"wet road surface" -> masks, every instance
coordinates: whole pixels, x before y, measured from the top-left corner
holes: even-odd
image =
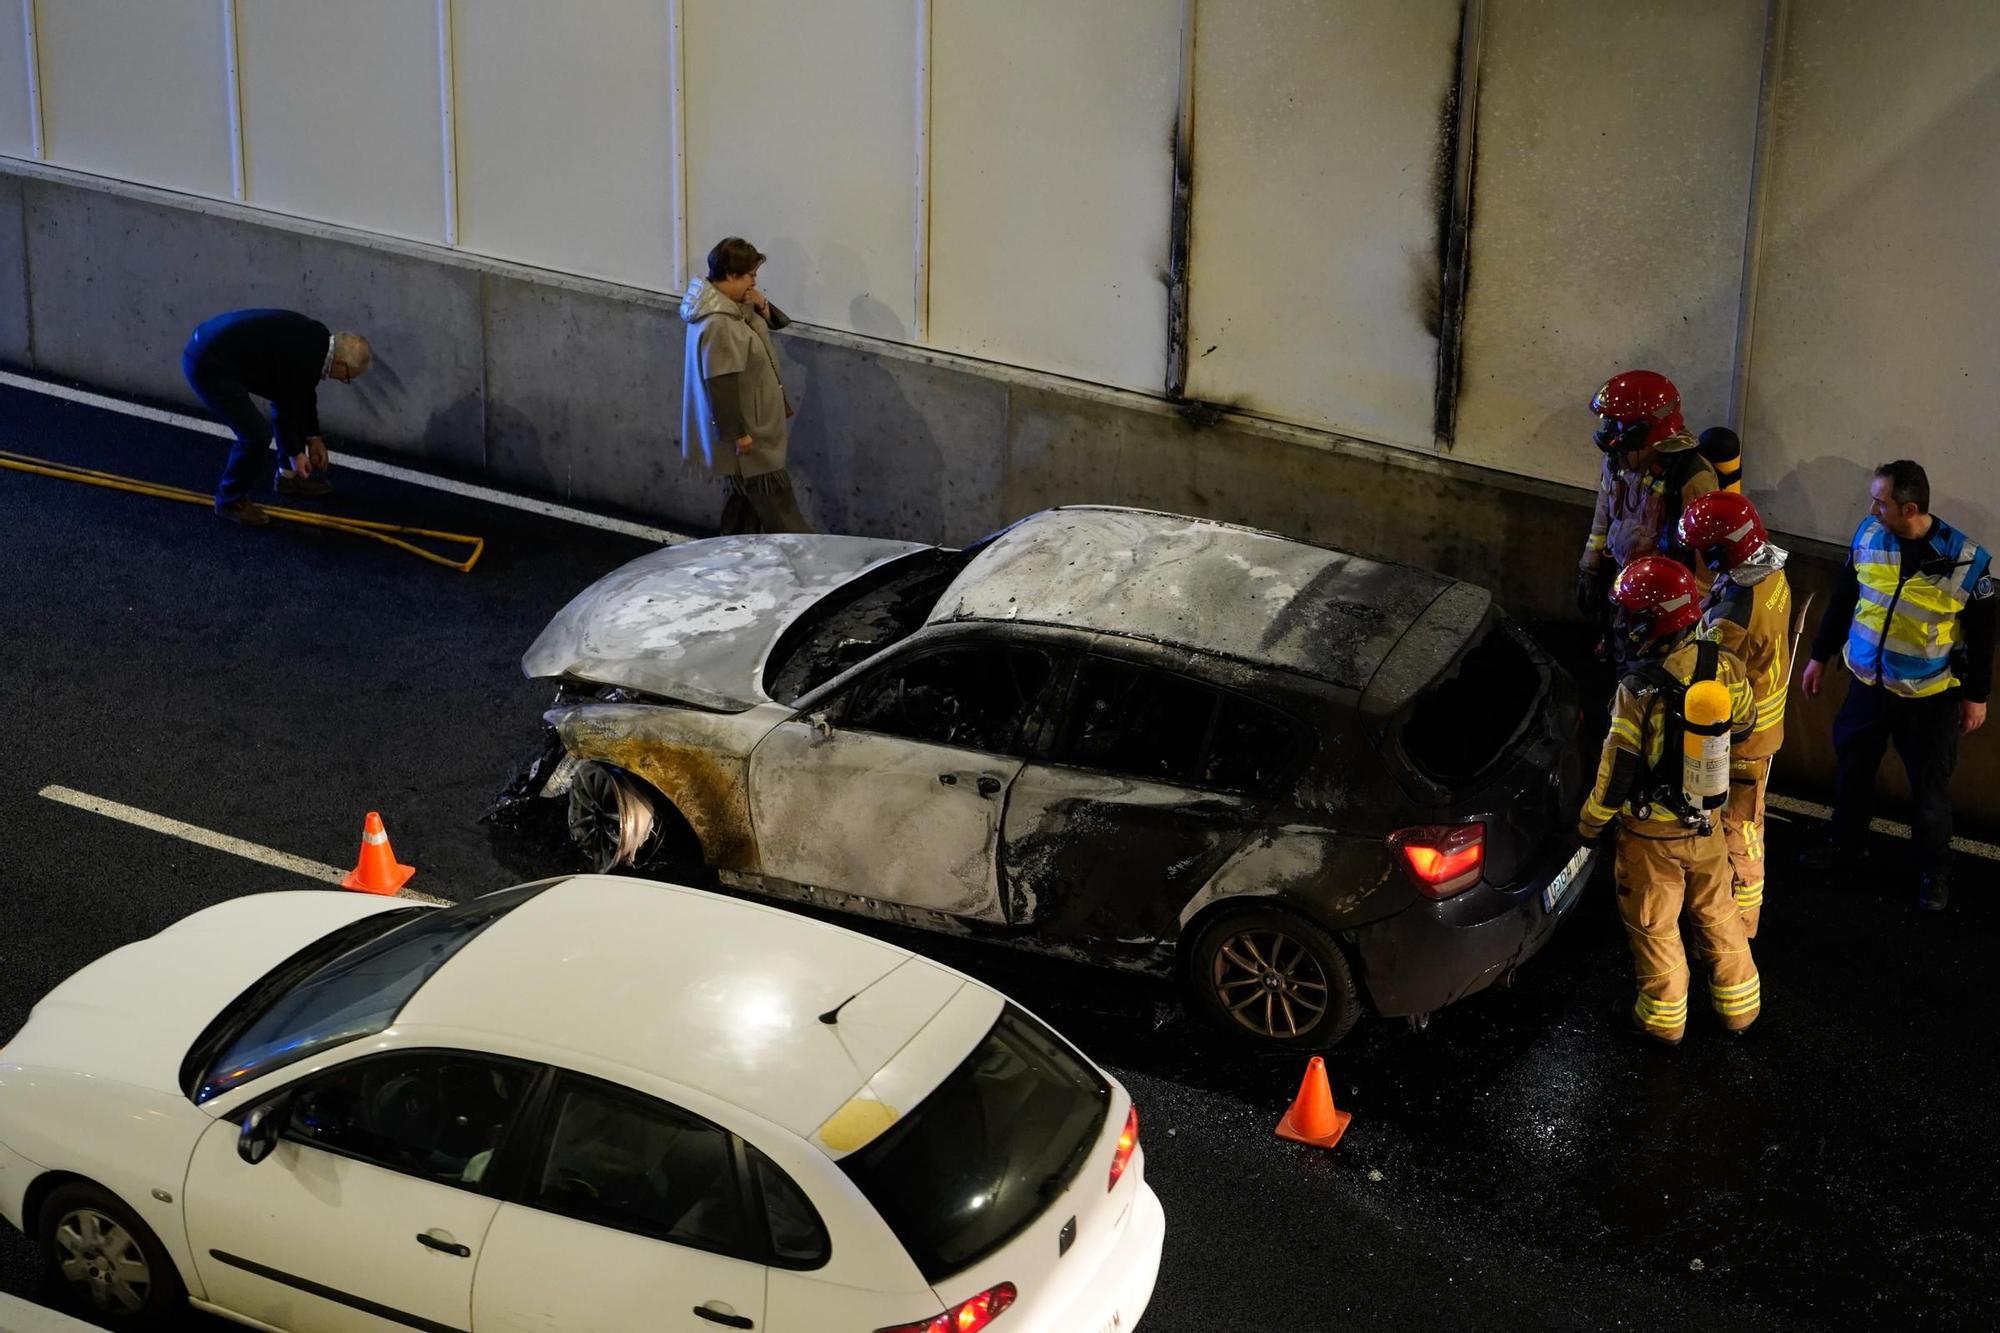
[[[1296,1088],[1304,1060],[1247,1053],[1183,1013],[1172,989],[1017,953],[867,926],[1010,991],[1116,1072],[1139,1100],[1148,1173],[1169,1214],[1166,1254],[1146,1330],[2000,1328],[2000,1164],[1990,1106],[1998,1049],[1984,979],[2000,930],[1995,862],[1962,858],[1953,912],[1916,919],[1886,838],[1851,881],[1818,885],[1787,865],[1809,828],[1772,819],[1772,877],[1758,950],[1766,1012],[1747,1039],[1727,1039],[1697,1004],[1684,1047],[1666,1051],[1619,1034],[1611,1010],[1629,997],[1629,962],[1604,878],[1516,983],[1443,1013],[1424,1030],[1368,1021],[1329,1058],[1338,1103],[1356,1119],[1332,1154],[1275,1142],[1270,1131]],[[189,507],[0,471],[0,1035],[16,1028],[40,994],[92,958],[222,899],[311,882],[37,797],[57,783],[330,864],[350,865],[363,811],[382,810],[399,856],[421,870],[411,887],[458,898],[570,866],[541,829],[495,830],[478,818],[533,742],[547,690],[519,678],[517,656],[550,614],[596,575],[647,549],[640,542],[346,471],[334,509],[487,536],[485,562],[467,576],[338,533],[236,529]],[[0,447],[206,490],[220,464],[223,441],[0,388]],[[0,1290],[26,1295],[35,1285],[28,1245],[0,1228]],[[228,1327],[190,1315],[187,1329]]]

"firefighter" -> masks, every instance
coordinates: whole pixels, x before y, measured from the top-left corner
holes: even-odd
[[[1721,813],[1738,906],[1747,938],[1756,938],[1765,884],[1764,818],[1766,789],[1773,758],[1781,746],[1790,670],[1791,591],[1784,568],[1789,553],[1771,542],[1753,503],[1739,494],[1723,490],[1699,496],[1684,509],[1678,524],[1678,541],[1716,576],[1703,611],[1701,634],[1714,638],[1744,666],[1754,697],[1754,721],[1749,736],[1731,748],[1729,795]]]
[[[1760,982],[1730,888],[1729,856],[1721,827],[1713,818],[1727,785],[1726,747],[1698,746],[1704,788],[1689,792],[1687,747],[1699,685],[1726,690],[1727,703],[1715,719],[1737,733],[1747,732],[1754,719],[1753,698],[1739,662],[1716,642],[1697,638],[1701,596],[1689,569],[1666,557],[1646,556],[1622,570],[1609,595],[1638,666],[1618,688],[1595,782],[1580,814],[1578,832],[1585,844],[1594,844],[1616,820],[1617,901],[1634,956],[1638,995],[1630,1015],[1634,1031],[1669,1045],[1678,1044],[1685,1032],[1690,971],[1678,924],[1684,906],[1691,916],[1701,953],[1710,966],[1709,997],[1725,1028],[1740,1033],[1755,1021],[1761,1006]]]
[[[1609,611],[1604,596],[1612,578],[1627,565],[1643,556],[1664,554],[1686,559],[1676,546],[1676,521],[1688,502],[1719,487],[1718,474],[1685,427],[1678,391],[1668,378],[1654,371],[1634,370],[1611,377],[1592,398],[1590,407],[1601,419],[1593,440],[1604,455],[1592,527],[1579,565],[1577,600],[1583,616],[1602,625]],[[1606,640],[1613,661],[1622,669],[1626,661],[1620,636],[1613,632]],[[1709,581],[1706,571],[1696,571],[1696,581],[1704,591]]]
[[[1801,860],[1811,870],[1830,874],[1858,862],[1869,826],[1876,774],[1891,739],[1903,760],[1916,809],[1912,824],[1920,911],[1942,911],[1948,906],[1952,817],[1949,789],[1960,737],[1978,730],[1986,718],[1999,605],[1988,551],[1929,511],[1930,483],[1920,463],[1898,459],[1876,468],[1870,485],[1871,507],[1852,538],[1850,558],[1818,627],[1801,683],[1808,698],[1820,693],[1826,664],[1838,648],[1854,676],[1833,726],[1837,773],[1832,834]]]

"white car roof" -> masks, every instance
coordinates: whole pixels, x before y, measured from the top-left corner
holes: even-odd
[[[967,1055],[1005,1003],[991,988],[895,946],[793,913],[695,889],[621,877],[584,875],[557,883],[512,910],[455,955],[414,995],[398,1017],[398,1026],[476,1029],[570,1051],[699,1090],[809,1139],[857,1097],[891,1104],[888,1120],[909,1109]],[[858,1145],[829,1131],[819,1145],[834,1155]],[[819,1018],[847,1001],[834,1025]]]

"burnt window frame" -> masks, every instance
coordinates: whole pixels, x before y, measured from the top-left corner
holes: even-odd
[[[1094,645],[1074,654],[1060,698],[1049,707],[1038,745],[1038,761],[1054,766],[1177,788],[1264,800],[1277,799],[1294,786],[1318,746],[1318,731],[1293,710],[1239,688],[1219,683],[1193,671]],[[1066,758],[1064,748],[1079,714],[1077,707],[1087,669],[1097,659],[1131,670],[1175,678],[1208,691],[1216,697],[1197,762],[1204,767],[1209,759],[1224,702],[1232,697],[1285,722],[1289,751],[1266,784],[1260,787],[1184,781]]]
[[[1069,689],[1083,651],[1061,634],[994,633],[981,624],[969,632],[947,632],[918,640],[916,635],[906,639],[804,696],[794,706],[794,720],[807,721],[813,714],[822,714],[836,727],[915,745],[927,745],[1026,761],[1038,761],[1046,751],[1049,718]],[[928,657],[971,650],[1002,651],[1031,650],[1042,654],[1050,661],[1050,674],[1022,718],[1011,746],[1001,749],[979,749],[856,726],[850,722],[848,710],[856,697],[889,672],[902,670]]]

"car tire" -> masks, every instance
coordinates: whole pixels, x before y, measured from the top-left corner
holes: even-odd
[[[1354,971],[1342,947],[1328,931],[1299,914],[1278,907],[1258,906],[1236,909],[1217,916],[1199,933],[1190,954],[1190,981],[1198,1006],[1223,1028],[1239,1038],[1275,1049],[1316,1050],[1332,1046],[1350,1031],[1360,1016],[1362,1005]]]
[[[43,1202],[38,1214],[36,1237],[50,1290],[64,1303],[102,1326],[117,1329],[160,1329],[184,1315],[187,1293],[174,1262],[155,1232],[114,1194],[96,1185],[79,1181],[56,1187]]]

